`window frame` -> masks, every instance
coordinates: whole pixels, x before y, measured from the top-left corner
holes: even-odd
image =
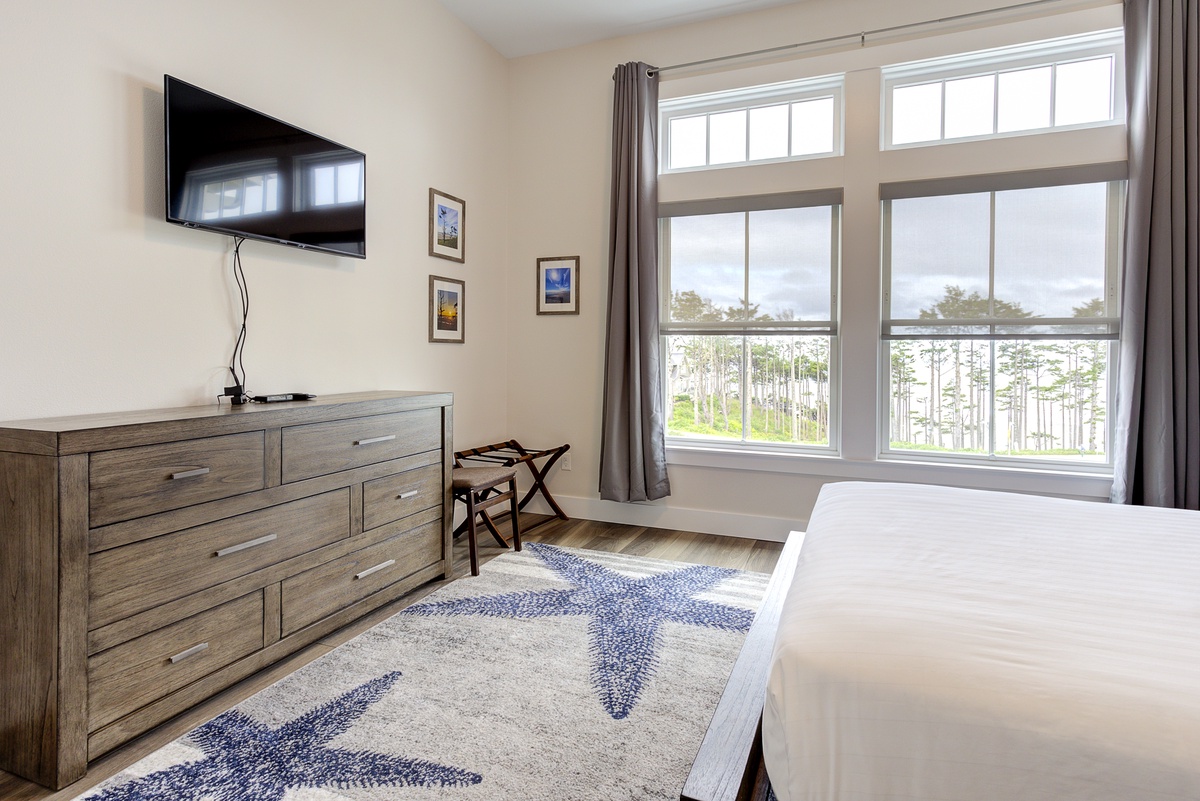
[[[1119,345],[1120,278],[1126,185],[1124,164],[1110,164],[1004,176],[975,176],[942,183],[940,189],[958,186],[962,190],[923,193],[882,185],[880,208],[881,238],[881,295],[878,386],[879,413],[877,420],[880,459],[977,466],[981,464],[1056,471],[1066,469],[1083,473],[1111,474],[1113,466],[1113,442]],[[1047,334],[1028,333],[1021,336],[995,333],[995,325],[1006,323],[993,318],[973,319],[964,324],[987,326],[993,331],[987,334],[897,334],[890,327],[897,323],[915,323],[919,321],[890,318],[891,258],[891,201],[939,195],[990,193],[992,210],[989,237],[989,284],[993,283],[995,266],[995,194],[1002,191],[1106,183],[1105,274],[1105,306],[1117,317],[1091,318],[1031,318],[1030,326],[1054,326],[1083,320],[1109,326],[1107,333]],[[1106,448],[1104,461],[1057,457],[1011,456],[996,452],[996,421],[995,343],[1042,340],[1079,341],[1093,340],[1108,342],[1106,393]],[[975,454],[951,451],[923,451],[891,447],[891,342],[970,340],[990,342],[988,454]],[[956,321],[944,321],[941,325],[954,325]]]
[[[903,63],[882,68],[883,88],[880,142],[881,150],[899,150],[948,144],[1045,134],[1052,132],[1124,125],[1126,121],[1125,97],[1119,77],[1124,74],[1123,32],[1117,29],[1060,38],[933,59]],[[999,132],[999,92],[993,94],[993,133],[949,138],[945,137],[945,82],[955,80],[995,75],[998,84],[999,75],[1047,66],[1051,68],[1050,110],[1051,122],[1050,126]],[[1110,92],[1111,119],[1060,125],[1054,125],[1058,65],[1092,60],[1104,56],[1112,57]],[[941,84],[939,138],[896,144],[892,142],[894,89],[930,84]]]
[[[739,451],[784,454],[806,454],[825,457],[840,455],[840,360],[838,333],[839,286],[841,270],[842,201],[841,192],[828,190],[659,204],[659,337],[660,364],[670,366],[669,339],[673,336],[717,336],[740,340],[742,366],[751,364],[750,338],[773,336],[824,336],[829,338],[828,395],[828,444],[785,443],[751,439],[748,435],[753,404],[744,402],[749,395],[752,370],[742,369],[739,384],[741,403],[742,433],[740,439],[720,437],[665,435],[667,447],[714,447]],[[672,218],[737,213],[745,215],[747,236],[743,267],[744,281],[749,283],[751,272],[749,261],[749,216],[752,212],[817,207],[830,208],[830,319],[818,321],[671,321],[670,314],[672,297],[669,222]],[[669,378],[663,381],[664,407],[669,421],[675,411]]]
[[[664,100],[659,102],[659,174],[663,175],[828,158],[842,155],[844,151],[844,76],[837,74],[742,89]],[[750,123],[752,110],[787,104],[788,108],[788,142],[790,151],[792,135],[790,104],[826,98],[832,97],[832,151],[750,160]],[[746,158],[742,160],[711,164],[711,115],[746,110]],[[673,120],[700,117],[706,118],[706,164],[671,169],[671,124]]]

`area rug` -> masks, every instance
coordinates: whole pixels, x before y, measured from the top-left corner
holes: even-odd
[[[507,553],[487,563],[478,577],[455,581],[158,751],[81,797],[94,801],[390,801],[402,799],[462,799],[466,801],[639,801],[677,797],[766,585],[767,575],[530,543],[522,553]]]

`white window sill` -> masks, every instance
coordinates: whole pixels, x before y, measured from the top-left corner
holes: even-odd
[[[851,460],[834,455],[792,454],[708,445],[704,446],[667,443],[666,452],[668,465],[782,473],[833,479],[863,480],[933,484],[965,488],[1009,491],[1108,501],[1113,477],[1107,474],[993,465],[943,464],[892,457],[869,460]]]

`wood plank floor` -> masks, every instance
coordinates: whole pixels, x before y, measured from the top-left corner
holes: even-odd
[[[239,683],[188,712],[92,763],[84,779],[56,793],[0,771],[0,801],[68,801],[147,755],[325,653],[439,588],[445,581],[431,583],[294,654],[275,667],[269,668]],[[581,520],[551,520],[524,535],[524,542],[543,542],[564,547],[581,548],[768,573],[773,570],[783,543]],[[481,565],[505,552],[486,531],[479,532],[479,554]],[[465,536],[455,543],[455,577],[471,576]],[[521,515],[525,527],[544,518],[536,515]],[[507,535],[507,525],[501,522],[500,530]]]

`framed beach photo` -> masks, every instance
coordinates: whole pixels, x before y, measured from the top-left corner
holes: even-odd
[[[431,188],[429,192],[430,220],[429,255],[456,261],[461,263],[465,261],[465,201],[450,195]]]
[[[537,258],[537,315],[563,314],[579,314],[579,256],[570,257]]]
[[[465,281],[431,275],[429,279],[429,300],[430,304],[429,341],[443,343],[461,343],[465,342],[464,331],[464,311]]]

